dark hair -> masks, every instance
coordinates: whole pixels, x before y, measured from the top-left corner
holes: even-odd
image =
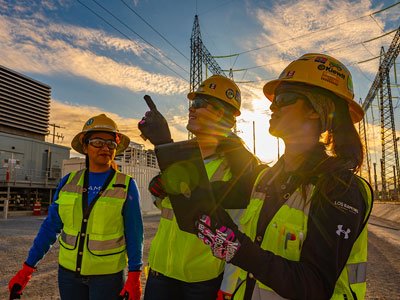
[[[328,128],[327,136],[323,143],[328,153],[330,153],[335,159],[330,161],[330,165],[337,163],[335,169],[341,169],[339,168],[350,170],[355,173],[360,169],[363,161],[363,145],[359,135],[352,121],[347,101],[333,93],[325,89],[305,84],[293,83],[280,86],[281,88],[301,89],[310,93],[318,99],[324,99],[327,101],[331,100],[335,107],[333,115],[331,129]]]
[[[363,150],[363,145],[359,135],[352,121],[347,102],[339,97],[334,97],[333,99],[335,106],[335,110],[332,125],[331,137],[332,149],[336,155],[337,158],[343,161],[347,168],[353,171],[353,173],[357,172],[361,167],[364,155]]]
[[[333,156],[322,155],[324,151],[321,144],[314,149],[313,155],[315,156],[314,165],[311,169],[303,173],[301,177],[307,181],[311,178],[318,178],[316,184],[318,193],[323,200],[332,198],[331,191],[336,191],[334,197],[340,198],[347,193],[350,187],[356,185],[355,174],[361,167],[363,159],[363,146],[359,135],[352,121],[347,102],[332,93],[331,98],[335,106],[335,111],[333,116],[332,125],[327,142],[324,146],[335,155]],[[310,162],[312,163],[312,156]],[[323,176],[318,175],[323,174]]]

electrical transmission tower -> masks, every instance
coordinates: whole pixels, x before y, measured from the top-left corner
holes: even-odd
[[[195,91],[200,85],[203,80],[203,65],[213,74],[217,74],[221,75],[226,76],[223,70],[218,64],[205,46],[202,41],[200,30],[199,20],[197,14],[195,16],[193,27],[190,42],[191,40],[191,47],[190,70],[190,92]]]
[[[400,52],[400,26],[386,54],[382,46],[381,51],[380,62],[378,72],[366,98],[362,106],[365,112],[369,108],[374,98],[378,95],[381,126],[381,140],[382,158],[380,162],[381,170],[381,197],[384,199],[399,199],[400,173],[398,151],[395,126],[393,105],[390,82],[390,70]]]
[[[200,85],[203,80],[203,64],[205,65],[205,69],[207,72],[207,68],[212,74],[217,74],[221,75],[226,76],[223,70],[218,64],[205,46],[202,41],[200,30],[199,20],[197,14],[195,17],[193,27],[190,41],[191,43],[190,71],[190,92],[196,91]],[[192,134],[188,131],[188,139],[192,138]]]
[[[364,144],[365,149],[365,153],[366,161],[367,165],[364,167],[360,169],[360,176],[361,176],[365,177],[364,172],[366,172],[370,183],[372,182],[371,177],[370,158],[369,150],[368,146],[368,142],[366,130],[366,117],[364,117],[360,123],[359,121],[359,132],[360,138]]]

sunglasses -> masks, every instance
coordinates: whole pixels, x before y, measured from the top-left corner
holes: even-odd
[[[308,101],[308,98],[305,96],[301,94],[293,92],[284,92],[275,96],[273,103],[275,105],[280,108],[286,106],[291,105],[295,103],[299,100],[301,99],[307,101]]]
[[[191,106],[191,107],[197,109],[201,108],[205,108],[209,105],[216,107],[216,105],[208,100],[207,100],[203,98],[196,98],[192,101]]]
[[[111,140],[105,140],[101,138],[93,138],[88,141],[88,144],[96,148],[102,148],[105,144],[111,150],[112,150],[116,149],[118,145],[115,141]]]

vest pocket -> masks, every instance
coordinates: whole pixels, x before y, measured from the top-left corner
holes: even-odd
[[[262,248],[273,252],[276,254],[293,261],[298,261],[300,257],[301,249],[304,239],[304,234],[302,230],[297,226],[293,224],[289,224],[286,222],[280,222],[275,219],[268,227],[263,243]]]
[[[87,248],[90,253],[97,256],[101,256],[117,254],[122,252],[126,250],[125,237],[123,236],[105,239],[103,240],[98,240],[92,239],[92,237],[88,235],[87,244]]]
[[[62,247],[68,250],[73,250],[76,248],[78,239],[79,233],[76,235],[69,234],[64,231],[62,231],[59,238],[59,242]]]
[[[63,197],[57,201],[59,208],[58,207],[58,212],[63,223],[63,226],[69,228],[73,227],[74,217],[74,209],[77,198],[76,196],[72,195],[63,195]]]
[[[98,200],[93,209],[91,213],[91,220],[90,220],[92,228],[92,233],[101,235],[104,234],[108,235],[109,234],[114,234],[118,232],[123,228],[123,223],[122,225],[123,220],[121,216],[122,214],[122,205],[117,205],[103,201]]]

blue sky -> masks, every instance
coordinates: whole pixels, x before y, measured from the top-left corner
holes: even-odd
[[[120,123],[120,129],[138,143],[145,143],[140,139],[136,124],[146,110],[143,95],[148,94],[152,96],[161,112],[167,117],[175,140],[184,140],[187,136],[185,129],[188,103],[186,95],[189,90],[190,39],[195,13],[199,16],[202,38],[210,53],[215,56],[240,55],[224,58],[215,58],[223,69],[244,70],[234,72],[234,77],[239,83],[242,92],[243,110],[237,124],[239,134],[253,151],[253,122],[256,135],[256,153],[265,161],[275,160],[277,156],[277,140],[268,135],[269,104],[261,90],[266,81],[276,78],[284,67],[292,60],[307,52],[320,52],[334,56],[348,66],[353,75],[356,99],[365,97],[377,72],[379,59],[359,64],[379,55],[381,46],[387,49],[394,37],[394,33],[372,41],[365,42],[398,28],[400,24],[400,4],[378,13],[374,13],[399,2],[395,1],[372,1],[368,0],[352,1],[305,0],[301,1],[179,0],[72,0],[20,1],[0,0],[0,64],[52,86],[51,122],[63,127],[56,131],[66,136],[60,143],[69,146],[71,140],[90,116],[104,112]],[[392,90],[397,105],[399,93],[398,87]]]

